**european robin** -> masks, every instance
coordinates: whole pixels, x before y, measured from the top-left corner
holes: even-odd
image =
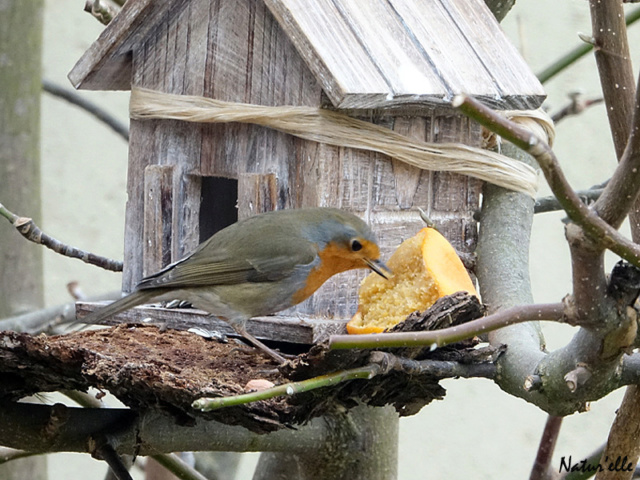
[[[310,208],[275,211],[254,216],[240,221],[218,232],[204,242],[190,255],[143,279],[130,294],[83,318],[82,323],[98,323],[105,318],[149,301],[181,299],[228,322],[238,333],[279,362],[284,362],[283,357],[249,334],[244,327],[250,317],[275,313],[297,304],[309,297],[331,276],[351,269],[369,268],[387,279],[388,268],[379,260],[380,252],[374,235],[368,225],[355,215],[333,208]]]

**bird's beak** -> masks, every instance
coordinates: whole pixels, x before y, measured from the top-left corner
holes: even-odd
[[[380,260],[373,260],[365,258],[364,260],[368,267],[376,273],[384,278],[388,280],[393,274],[391,270]]]

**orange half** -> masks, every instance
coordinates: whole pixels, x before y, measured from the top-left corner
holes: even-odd
[[[386,263],[394,275],[388,281],[375,274],[371,274],[362,281],[359,292],[359,309],[347,325],[347,331],[351,334],[379,333],[403,321],[414,311],[423,311],[430,307],[439,298],[462,290],[478,297],[471,278],[451,244],[436,229],[425,227],[413,237],[403,242]]]

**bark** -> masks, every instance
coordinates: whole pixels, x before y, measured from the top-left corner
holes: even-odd
[[[330,425],[327,438],[315,448],[297,454],[285,452],[279,453],[263,453],[257,466],[253,480],[269,480],[273,479],[286,480],[317,480],[329,478],[337,480],[344,479],[359,479],[384,480],[396,478],[397,470],[398,416],[392,407],[375,408],[363,406],[351,411],[349,415],[339,414],[316,420]]]

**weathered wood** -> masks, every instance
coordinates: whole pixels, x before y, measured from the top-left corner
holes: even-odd
[[[215,419],[223,423],[241,425],[261,433],[307,422],[312,418],[340,409],[344,411],[362,404],[376,406],[393,405],[399,415],[412,415],[435,399],[441,399],[446,392],[439,384],[440,379],[458,375],[474,376],[491,374],[492,369],[481,368],[483,363],[491,362],[496,352],[492,349],[476,350],[474,341],[466,341],[435,350],[423,349],[418,359],[437,362],[433,365],[392,366],[390,356],[377,355],[378,360],[373,360],[369,350],[349,350],[329,351],[326,344],[316,346],[276,369],[273,360],[251,347],[243,347],[234,342],[222,343],[189,332],[161,329],[154,326],[126,324],[114,328],[77,332],[57,336],[33,335],[4,331],[0,336],[0,373],[6,381],[0,382],[0,401],[13,401],[33,393],[68,389],[85,390],[90,387],[108,390],[134,410],[161,408],[182,424],[195,417]],[[371,364],[372,360],[380,366],[380,374],[367,380],[352,380],[297,395],[290,395],[207,413],[194,410],[191,405],[195,398],[234,395],[248,392],[250,380],[265,379],[277,384],[307,379],[316,376]],[[456,308],[455,299],[442,299],[406,327],[433,328],[443,321],[454,324],[471,319],[468,307]],[[391,349],[391,353],[406,349]]]
[[[209,125],[182,124],[176,121],[132,121],[131,132],[123,289],[129,292],[142,277],[190,253],[200,240],[201,176],[222,176],[238,180],[238,217],[275,208],[299,208],[305,206],[332,206],[352,211],[371,223],[379,236],[384,259],[403,241],[423,226],[416,209],[423,208],[462,252],[474,249],[475,223],[471,217],[478,204],[480,182],[459,176],[427,172],[395,162],[381,154],[316,144],[259,126],[243,124]],[[222,100],[272,105],[302,105],[321,106],[323,93],[320,82],[295,48],[291,36],[278,24],[262,0],[238,0],[232,4],[224,0],[191,0],[182,8],[175,8],[133,45],[132,84],[173,93],[211,96]],[[417,116],[400,116],[375,110],[351,112],[363,118],[421,140],[460,142],[476,146],[479,142],[479,128],[451,111],[416,109]],[[283,313],[284,317],[301,314],[322,318],[349,318],[356,309],[358,284],[367,272],[353,271],[334,277],[308,301]],[[331,4],[336,18],[322,18],[322,22],[339,22],[354,35],[366,35],[370,42],[378,42],[362,24],[372,11],[375,17],[395,15],[385,0],[375,0],[366,12],[355,11],[347,2]],[[145,179],[145,171],[157,173],[150,165],[172,169],[171,186],[166,172],[161,176],[160,191],[171,192],[171,202],[150,203],[150,189],[159,179]],[[410,41],[406,55],[415,60],[420,50]],[[403,27],[396,17],[390,30],[397,37]],[[152,228],[168,227],[171,218],[171,233],[151,233]],[[392,62],[385,52],[377,52],[385,62]],[[147,235],[140,226],[146,225]]]
[[[100,90],[126,90],[130,88],[131,82],[132,60],[131,53],[135,44],[148,35],[165,16],[173,16],[175,12],[183,7],[187,0],[137,0],[133,2],[128,2],[104,30],[98,38],[76,64],[68,76],[72,84],[77,88]]]
[[[238,218],[242,219],[253,215],[283,208],[279,205],[277,177],[273,174],[264,174],[240,173],[238,183]]]
[[[171,243],[173,200],[173,166],[149,165],[144,172],[144,188],[145,192],[144,205],[143,241],[145,246],[143,253],[143,275],[147,276],[158,271],[164,266],[170,263],[171,257]]]
[[[282,56],[282,50],[265,48],[264,38],[276,38],[275,44],[284,46],[283,37],[291,38],[299,54],[283,56],[290,62],[288,72],[302,71],[296,63],[302,60],[313,74],[313,81],[318,81],[336,108],[378,108],[404,104],[443,105],[457,93],[466,93],[477,97],[497,108],[537,108],[545,97],[542,87],[519,54],[506,37],[482,0],[441,0],[425,2],[411,2],[407,0],[372,0],[364,3],[345,0],[307,2],[303,0],[202,1],[198,0],[177,2],[140,0],[130,0],[69,74],[76,88],[105,89],[127,89],[132,68],[131,52],[135,52],[138,43],[161,34],[177,40],[173,53],[177,61],[192,56],[213,60],[205,72],[212,89],[205,93],[225,101],[225,84],[236,84],[244,96],[257,97],[274,89],[281,92],[278,104],[288,104],[287,93],[296,91],[285,87],[290,75],[257,68],[268,55]],[[184,83],[200,79],[202,71],[184,70],[172,78],[172,82]],[[219,63],[218,50],[221,41],[231,47],[225,53],[226,65]],[[250,72],[258,78],[270,78],[268,83],[256,82],[245,72]],[[184,41],[192,33],[198,37],[196,42]],[[163,63],[159,58],[148,68],[156,68]],[[167,90],[176,91],[175,84],[166,84]]]
[[[312,345],[327,340],[330,335],[346,333],[346,322],[339,320],[321,320],[300,316],[269,316],[252,318],[247,323],[247,329],[249,333],[263,340],[305,345]],[[236,337],[238,336],[228,323],[213,316],[204,311],[192,308],[185,309],[179,308],[166,308],[147,306],[141,306],[123,312],[105,320],[104,325],[118,325],[124,323],[138,323],[159,325],[178,330],[187,330],[194,328]],[[76,309],[77,318],[81,319],[93,311],[107,304],[109,302],[76,302]]]

